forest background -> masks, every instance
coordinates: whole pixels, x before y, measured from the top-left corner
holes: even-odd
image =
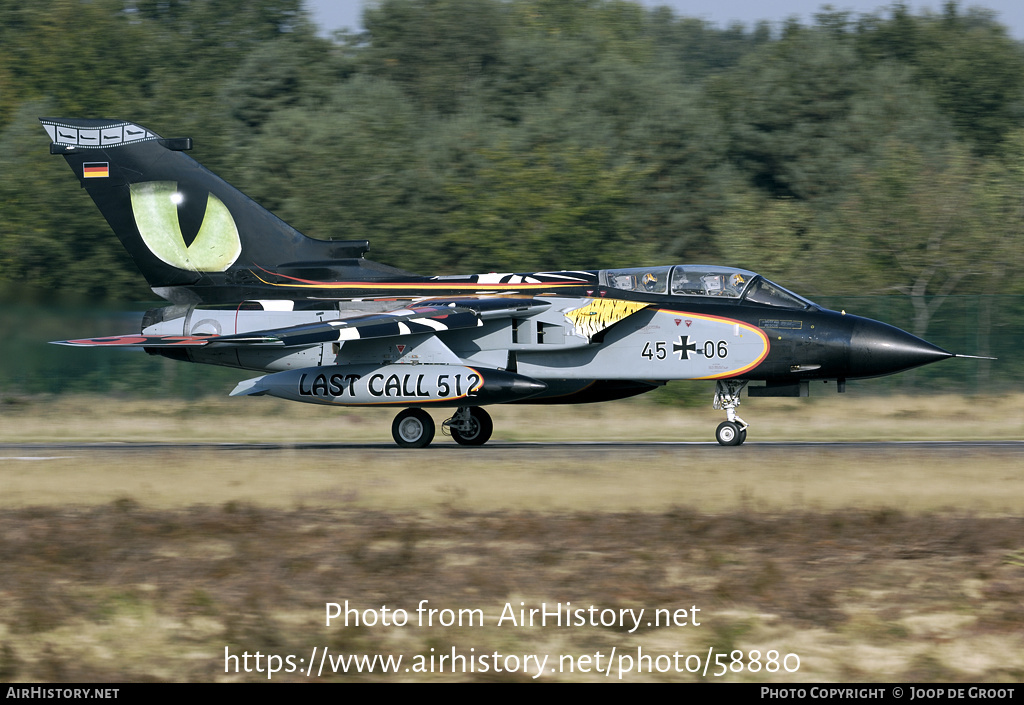
[[[823,8],[812,24],[720,26],[618,0],[384,0],[367,7],[362,32],[319,35],[299,0],[55,0],[41,4],[0,0],[0,297],[9,303],[152,302],[143,279],[60,158],[49,156],[38,116],[111,117],[139,122],[166,137],[193,136],[193,156],[312,238],[370,239],[372,259],[425,274],[593,268],[707,261],[751,269],[825,305],[881,318],[959,352],[999,355],[998,368],[981,362],[964,381],[963,369],[922,372],[924,382],[999,390],[1024,382],[1018,347],[1024,336],[1024,284],[1020,252],[1024,227],[1024,43],[1012,39],[989,11],[948,2],[939,13],[917,13],[897,3],[876,14],[859,15]],[[49,350],[5,373],[3,388],[26,388],[30,365],[55,360]],[[2,326],[23,331],[38,315],[8,304]]]

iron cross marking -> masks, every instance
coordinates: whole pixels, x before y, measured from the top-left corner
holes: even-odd
[[[673,353],[680,355],[679,360],[689,360],[689,353],[697,353],[697,344],[689,342],[689,336],[680,336],[679,341],[673,344]]]

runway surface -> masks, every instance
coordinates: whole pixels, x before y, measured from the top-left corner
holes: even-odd
[[[863,451],[938,450],[949,452],[980,450],[1024,454],[1024,440],[972,441],[888,441],[811,442],[805,441],[750,442],[738,447],[723,447],[715,442],[672,441],[656,442],[610,442],[590,441],[568,442],[496,442],[477,447],[465,447],[443,439],[424,449],[400,449],[392,443],[343,443],[339,442],[319,443],[229,443],[110,443],[0,443],[0,453],[13,450],[74,450],[133,451],[156,450],[213,450],[236,451],[272,450],[371,450],[407,453],[439,452],[484,453],[500,451],[569,451],[624,452],[628,451],[715,448],[723,452],[835,450]]]

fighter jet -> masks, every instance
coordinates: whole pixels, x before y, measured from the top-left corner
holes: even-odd
[[[442,427],[459,445],[481,445],[491,437],[493,424],[484,407],[491,404],[569,404],[606,401],[641,394],[675,380],[716,380],[713,407],[726,413],[715,434],[720,445],[735,446],[745,442],[749,424],[736,414],[744,388],[750,397],[807,397],[810,381],[834,381],[842,393],[848,380],[889,375],[955,355],[888,324],[826,309],[753,272],[726,266],[685,264],[594,270],[423,277],[365,259],[368,241],[321,241],[304,236],[187,155],[192,138],[165,139],[141,125],[116,120],[40,118],[51,140],[51,153],[63,156],[155,292],[173,305],[146,312],[139,334],[57,342],[74,346],[136,347],[177,360],[233,367],[265,374],[239,383],[231,395],[265,395],[322,405],[399,407],[391,432],[399,447],[427,447],[436,433],[428,407],[455,409]]]

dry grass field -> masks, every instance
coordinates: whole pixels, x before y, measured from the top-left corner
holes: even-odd
[[[848,448],[774,445],[763,441],[822,440],[1018,439],[1024,436],[1024,399],[861,398],[749,401],[740,411],[753,425],[747,446],[663,445],[654,440],[709,441],[719,414],[637,403],[568,408],[495,408],[495,446],[460,448],[444,437],[426,451],[405,451],[388,447],[391,412],[321,409],[266,400],[205,400],[167,403],[100,399],[10,400],[0,408],[0,441],[5,443],[126,442],[127,447],[4,446],[0,458],[0,681],[257,681],[261,680],[294,681],[534,680],[569,680],[1010,682],[1024,678],[1024,490],[1020,449],[901,445]],[[406,625],[325,626],[325,604],[345,602],[379,620],[382,606],[408,614]],[[510,621],[510,609],[555,609],[559,603],[583,610],[584,624],[525,626]],[[352,447],[140,447],[131,443],[350,442]],[[351,654],[404,657],[395,674],[335,660]],[[653,442],[621,451],[599,441],[640,439]],[[438,611],[431,626],[418,625],[420,601]],[[462,610],[466,623],[478,614],[484,623],[444,626]],[[557,445],[505,444],[501,441],[546,441]],[[669,615],[687,624],[657,624]]]
[[[384,408],[334,408],[301,404],[270,398],[205,397],[194,401],[95,397],[70,395],[50,398],[9,398],[0,402],[0,442],[107,441],[132,442],[391,442],[390,424],[396,410]],[[750,441],[767,441],[1024,439],[1024,395],[966,398],[952,395],[906,396],[860,396],[855,390],[843,395],[814,396],[802,399],[746,399],[738,411],[751,424]],[[710,441],[724,413],[711,410],[711,385],[706,398],[687,408],[652,404],[640,399],[602,404],[571,406],[488,406],[495,421],[494,441]],[[438,423],[448,415],[444,409],[431,412]]]

